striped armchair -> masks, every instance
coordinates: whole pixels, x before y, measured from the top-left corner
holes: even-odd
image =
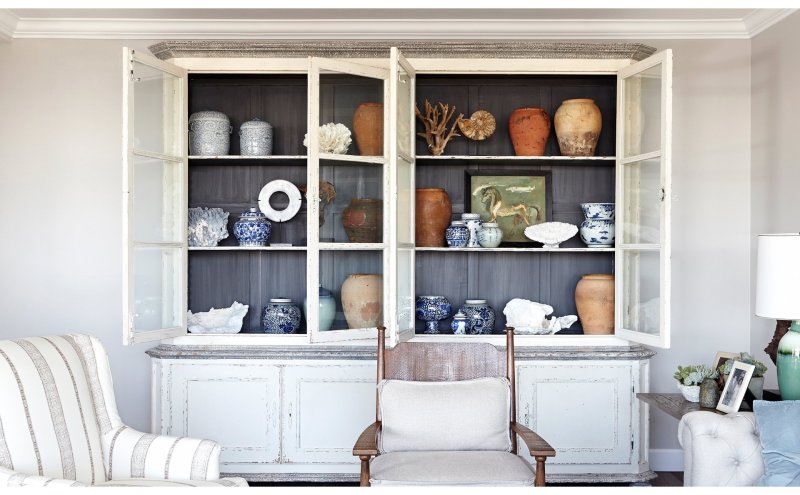
[[[139,432],[124,425],[117,412],[108,357],[102,345],[96,338],[85,335],[72,334],[63,336],[41,337],[0,341],[0,486],[78,486],[91,485],[114,486],[248,486],[242,478],[219,478],[219,445],[210,440],[170,437]]]

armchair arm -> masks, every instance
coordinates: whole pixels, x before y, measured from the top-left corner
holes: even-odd
[[[0,487],[44,486],[57,487],[84,487],[88,485],[79,481],[24,474],[0,466]]]
[[[556,454],[555,450],[543,439],[536,433],[527,427],[516,422],[511,422],[511,427],[513,432],[521,437],[523,441],[529,449],[529,453],[532,457],[536,457],[540,456],[545,457],[554,457]]]
[[[123,425],[107,433],[103,439],[104,453],[110,479],[131,478],[142,478],[176,480],[218,480],[220,447],[216,442],[185,437],[173,437],[143,433]]]
[[[377,456],[379,453],[377,446],[377,440],[381,427],[381,421],[376,421],[365,429],[359,436],[353,449],[353,456]]]

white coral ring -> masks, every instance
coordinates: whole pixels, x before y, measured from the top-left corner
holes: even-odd
[[[294,217],[300,209],[301,205],[301,195],[299,190],[295,185],[288,181],[284,180],[275,180],[268,183],[261,189],[258,199],[259,208],[269,220],[279,222],[287,221]],[[289,197],[289,205],[284,209],[279,211],[274,209],[270,203],[270,197],[277,192],[283,192]]]

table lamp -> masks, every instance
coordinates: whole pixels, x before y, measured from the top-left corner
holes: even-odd
[[[800,233],[790,234],[767,234],[758,236],[756,297],[755,312],[757,316],[768,318],[788,320],[792,321],[789,330],[779,342],[776,362],[779,388],[783,400],[800,400]]]

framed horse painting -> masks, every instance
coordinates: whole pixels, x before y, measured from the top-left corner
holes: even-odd
[[[533,172],[528,175],[522,175],[519,170],[514,171],[500,170],[485,170],[483,171],[465,171],[465,212],[479,213],[483,222],[496,222],[503,233],[503,246],[530,246],[533,242],[524,235],[525,227],[552,220],[551,172]]]

